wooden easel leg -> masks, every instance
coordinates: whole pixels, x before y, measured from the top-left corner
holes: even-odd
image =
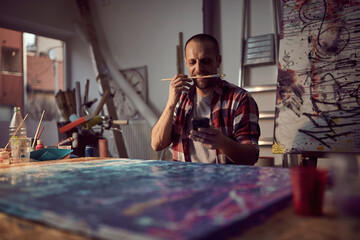
[[[104,93],[106,90],[110,91],[110,87],[109,82],[111,79],[110,72],[107,65],[104,57],[101,52],[97,36],[95,27],[93,21],[89,4],[89,0],[76,0],[85,28],[87,34],[88,40],[91,45],[95,61],[98,73],[99,73],[98,77],[100,82],[101,87]],[[121,131],[113,131],[116,147],[118,151],[119,157],[127,158],[128,156],[124,140]],[[106,109],[109,115],[113,120],[117,120],[116,109],[112,98],[106,98]]]

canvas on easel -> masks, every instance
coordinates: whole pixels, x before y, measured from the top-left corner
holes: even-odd
[[[326,152],[360,152],[360,1],[316,0],[301,1],[295,0],[283,0],[279,55],[278,77],[275,114],[275,123],[273,153],[301,153],[305,151]]]

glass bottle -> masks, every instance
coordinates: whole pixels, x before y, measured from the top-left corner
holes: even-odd
[[[11,136],[27,137],[27,131],[26,126],[24,121],[22,125],[15,135],[14,134],[19,126],[23,120],[23,118],[21,114],[21,110],[20,107],[14,107],[14,111],[13,116],[10,123],[9,130],[9,138],[13,137]]]

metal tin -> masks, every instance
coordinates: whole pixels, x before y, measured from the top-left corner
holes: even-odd
[[[85,157],[94,157],[95,153],[95,150],[93,146],[91,145],[86,145],[85,152]]]

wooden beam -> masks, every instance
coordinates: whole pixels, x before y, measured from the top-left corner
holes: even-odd
[[[108,68],[105,60],[101,52],[93,20],[89,3],[89,0],[76,0],[82,19],[82,23],[87,36],[88,40],[91,45],[96,64],[98,75],[97,79],[100,83],[102,92],[110,91],[110,87],[109,82],[111,79],[110,72]],[[112,131],[115,141],[119,157],[127,158],[128,156],[122,133],[119,131]],[[106,109],[109,115],[113,120],[117,120],[116,109],[112,98],[107,98],[106,103]]]

